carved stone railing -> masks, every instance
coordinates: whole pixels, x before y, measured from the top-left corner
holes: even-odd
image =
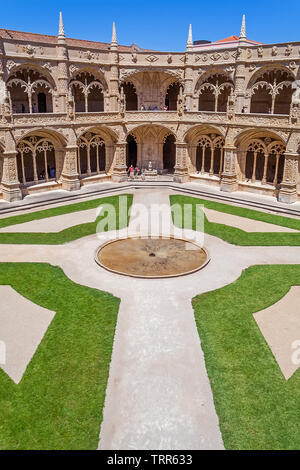
[[[179,119],[177,111],[160,111],[126,111],[124,119],[127,122],[143,122],[147,123],[152,122],[166,122],[164,121],[171,122],[178,121]]]
[[[294,130],[300,128],[300,126],[290,123],[289,116],[285,115],[259,114],[243,113],[235,114],[234,118],[229,120],[226,113],[218,113],[205,111],[197,112],[192,111],[188,112],[184,112],[182,116],[178,115],[177,111],[128,111],[123,115],[117,112],[112,112],[76,113],[74,120],[69,119],[66,113],[46,113],[24,114],[13,114],[13,127],[48,126],[80,124],[99,123],[113,124],[114,123],[154,123],[175,122],[187,124],[206,123],[236,126],[262,127],[275,128],[289,128]]]
[[[64,113],[39,113],[27,114],[13,114],[13,124],[16,126],[34,126],[43,125],[43,126],[48,124],[52,126],[56,124],[61,124],[67,122],[67,115]]]
[[[288,127],[295,128],[295,126],[290,124],[288,115],[270,114],[265,114],[243,113],[239,113],[235,115],[235,122],[245,125],[254,126],[263,126],[284,128]]]

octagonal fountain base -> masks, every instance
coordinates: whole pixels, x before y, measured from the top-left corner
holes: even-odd
[[[205,267],[210,259],[207,250],[195,242],[182,239],[167,237],[131,237],[127,238],[110,241],[100,247],[96,254],[96,262],[102,267],[109,271],[119,274],[139,278],[150,278],[150,279],[175,277],[187,275],[195,272]]]

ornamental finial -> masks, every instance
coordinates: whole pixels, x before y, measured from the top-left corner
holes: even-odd
[[[246,39],[246,24],[245,15],[243,15],[241,28],[240,35],[240,39]]]
[[[193,46],[192,31],[192,26],[190,23],[189,28],[189,30],[187,43],[186,46],[186,50],[192,50]]]
[[[115,46],[115,48],[118,44],[117,40],[116,29],[115,22],[113,22],[112,31],[112,33],[111,46]]]
[[[58,37],[60,38],[64,38],[66,37],[65,35],[63,22],[62,13],[61,11],[59,14],[59,26]]]

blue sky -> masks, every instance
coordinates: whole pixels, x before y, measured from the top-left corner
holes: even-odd
[[[0,27],[10,29],[56,35],[58,26],[58,11],[63,11],[64,24],[67,36],[75,38],[109,42],[111,37],[111,29],[112,21],[116,21],[118,39],[119,43],[129,45],[134,42],[142,47],[160,50],[181,51],[185,49],[189,22],[193,27],[193,40],[200,39],[217,40],[234,34],[239,35],[242,14],[246,13],[247,31],[248,38],[267,43],[293,41],[300,41],[300,30],[299,26],[300,10],[300,0],[249,0],[245,1],[231,0],[198,1],[190,0],[159,0],[146,1],[132,0],[117,0],[113,1],[93,0],[15,0],[10,3],[1,0],[1,18]]]

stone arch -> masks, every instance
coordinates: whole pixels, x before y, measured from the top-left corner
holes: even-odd
[[[185,136],[185,140],[188,144],[188,152],[190,160],[190,167],[192,172],[197,172],[202,175],[208,177],[216,177],[220,179],[223,171],[225,136],[219,129],[209,126],[201,126],[197,125],[190,129]]]
[[[128,169],[132,164],[133,168],[137,166],[137,142],[135,134],[129,133],[126,139],[127,144],[126,147],[126,165]]]
[[[286,66],[280,64],[276,64],[272,63],[274,64],[269,64],[259,67],[259,69],[252,72],[249,77],[248,82],[244,85],[246,86],[246,90],[249,90],[255,83],[260,76],[264,75],[264,73],[271,71],[275,69],[285,72],[291,75],[291,77],[295,80],[296,78],[294,72]]]
[[[162,70],[148,69],[149,68],[131,71],[121,78],[121,83],[131,83],[135,88],[137,96],[137,109],[141,109],[143,107],[147,110],[162,110],[164,109],[167,90],[172,83],[177,82],[182,84],[181,78],[167,70]]]
[[[138,98],[135,86],[129,81],[124,81],[122,85],[126,101],[126,110],[129,111],[133,111],[138,109]]]
[[[53,181],[59,181],[63,166],[65,139],[57,132],[47,129],[37,129],[29,132],[18,139],[16,143],[17,157],[18,176],[22,186],[26,187],[34,184]]]
[[[6,85],[9,92],[13,113],[40,113],[53,112],[54,108],[54,102],[53,98],[56,93],[56,84],[53,78],[47,69],[31,64],[23,64],[13,68],[7,80]]]
[[[106,174],[110,171],[113,161],[115,147],[118,137],[114,131],[104,126],[95,126],[88,128],[81,131],[77,138],[77,160],[78,170],[80,178],[89,177],[95,175]]]
[[[28,62],[24,62],[24,63],[14,65],[11,69],[10,67],[9,73],[7,73],[7,77],[6,82],[17,72],[20,70],[25,69],[30,69],[39,73],[44,76],[47,79],[54,89],[57,89],[57,84],[55,76],[51,74],[51,73],[47,68],[35,63]]]
[[[180,88],[181,86],[180,82],[176,81],[177,82],[172,82],[167,89],[166,93],[165,102],[166,109],[172,111],[176,111],[177,109],[177,104],[178,96],[180,92]]]
[[[133,136],[136,142],[137,148],[137,166],[140,168],[148,168],[149,162],[151,162],[153,168],[159,171],[166,171],[171,172],[175,168],[164,168],[164,162],[171,164],[173,161],[175,167],[175,148],[176,136],[173,131],[165,126],[158,124],[146,124],[136,126],[129,131],[127,137],[129,134]],[[173,135],[173,146],[168,146],[169,143],[167,139],[169,135]],[[127,155],[130,161],[130,154]]]
[[[225,135],[223,130],[217,126],[196,124],[188,129],[184,135],[184,139],[187,143],[192,145],[197,139],[197,136],[209,133],[218,134],[225,138]]]
[[[236,145],[238,149],[238,162],[240,170],[239,178],[247,183],[272,186],[276,187],[281,183],[283,176],[285,158],[286,144],[280,137],[273,132],[260,130],[249,130],[241,133],[236,139]]]
[[[269,65],[261,68],[256,72],[252,76],[249,80],[247,87],[246,96],[250,101],[250,113],[281,114],[289,114],[292,97],[292,84],[295,78],[295,77],[292,71],[286,67],[274,65],[273,66]]]
[[[96,133],[102,137],[104,141],[108,144],[114,144],[118,141],[119,137],[117,133],[112,129],[104,125],[92,125],[94,126],[89,126],[85,128],[81,128],[79,133],[78,131],[77,135],[77,139],[78,139],[87,132]]]
[[[70,82],[75,79],[79,75],[84,72],[89,73],[95,77],[95,78],[101,82],[104,91],[107,91],[109,88],[107,80],[106,80],[104,72],[92,66],[87,65],[79,66],[76,65],[70,74]]]
[[[223,73],[211,73],[205,77],[200,78],[197,83],[195,90],[195,95],[198,99],[198,107],[199,111],[226,112],[228,98],[234,88],[234,84],[232,80],[227,73],[221,72]]]
[[[91,69],[83,68],[76,71],[69,83],[69,88],[74,98],[76,112],[103,112],[105,108],[104,98],[108,96],[107,84],[103,84],[102,77],[99,73],[94,74]]]

